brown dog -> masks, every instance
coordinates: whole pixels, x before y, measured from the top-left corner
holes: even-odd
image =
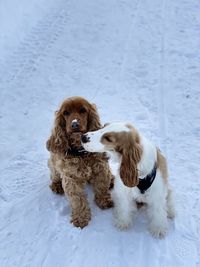
[[[107,160],[107,157],[102,153],[87,153],[81,146],[81,140],[82,134],[90,131],[94,131],[102,128],[98,114],[95,105],[80,97],[72,97],[65,100],[62,104],[60,108],[55,114],[55,120],[51,135],[46,145],[51,154],[48,163],[51,173],[52,184],[50,186],[53,191],[60,194],[65,193],[70,202],[72,210],[72,218],[71,222],[76,226],[82,228],[87,225],[91,218],[91,214],[86,195],[84,192],[84,187],[88,181],[93,187],[95,195],[95,201],[98,206],[103,209],[112,207],[113,205],[110,194],[109,189],[112,177]]]

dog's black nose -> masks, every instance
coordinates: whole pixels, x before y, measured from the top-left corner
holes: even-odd
[[[85,135],[82,135],[81,141],[82,139],[82,143],[86,143],[90,141],[90,138],[86,135],[88,134],[83,134]]]
[[[71,126],[73,130],[74,128],[74,130],[79,128],[79,123],[76,121],[72,121]]]

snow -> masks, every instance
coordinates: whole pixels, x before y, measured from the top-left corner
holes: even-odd
[[[200,203],[199,190],[200,134],[199,91],[200,77],[200,18],[199,14],[200,4],[198,0],[127,0],[111,1],[101,0],[54,1],[40,0],[20,1],[2,0],[0,4],[0,49],[1,53],[0,72],[0,148],[0,211],[0,267],[16,267],[91,266],[191,267],[200,266]],[[75,95],[81,95],[97,105],[103,123],[111,121],[130,121],[149,138],[156,142],[168,158],[171,183],[174,189],[177,214],[175,221],[169,221],[169,232],[164,240],[156,240],[149,234],[145,212],[140,212],[132,228],[124,232],[116,229],[112,224],[112,210],[101,211],[93,202],[93,192],[87,188],[93,218],[87,228],[80,230],[70,224],[70,207],[65,197],[56,196],[49,190],[49,172],[46,164],[48,156],[45,145],[53,123],[54,113],[64,98]]]

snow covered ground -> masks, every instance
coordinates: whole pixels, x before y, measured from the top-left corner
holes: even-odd
[[[0,7],[0,151],[0,267],[55,267],[59,266],[74,267],[111,267],[133,266],[144,267],[200,267],[200,166],[200,28],[200,0],[76,0],[40,0],[21,1],[1,0]],[[55,196],[48,188],[49,174],[46,164],[48,153],[44,147],[52,126],[54,112],[63,99],[73,95],[80,95],[97,104],[103,122],[120,120],[130,121],[159,145],[168,158],[171,184],[174,188],[177,216],[174,222],[169,221],[169,232],[165,240],[156,240],[148,233],[145,212],[140,212],[132,229],[122,232],[112,226],[112,210],[101,211],[94,203],[91,189],[87,188],[92,212],[92,222],[82,230],[74,227],[69,223],[70,211],[69,205],[65,197]]]

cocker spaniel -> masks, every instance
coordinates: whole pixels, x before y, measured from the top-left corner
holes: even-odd
[[[108,163],[108,159],[105,153],[89,153],[82,148],[81,141],[82,134],[88,131],[94,131],[102,128],[98,114],[95,105],[90,103],[86,99],[79,97],[72,97],[65,100],[59,109],[55,114],[55,120],[51,135],[46,144],[47,149],[51,152],[48,164],[51,174],[51,178],[52,182],[50,186],[53,191],[60,194],[65,193],[69,200],[72,210],[72,217],[71,222],[77,227],[85,227],[91,218],[91,213],[85,192],[84,191],[84,187],[88,181],[93,186],[95,197],[95,201],[98,206],[103,209],[113,207],[109,189],[112,177]]]
[[[115,183],[112,195],[114,203],[114,224],[121,229],[128,228],[132,223],[132,219],[137,209],[137,203],[146,203],[150,225],[150,232],[156,237],[164,237],[167,231],[167,217],[172,218],[175,216],[174,207],[172,197],[172,192],[169,186],[168,179],[167,163],[165,157],[161,154],[160,150],[141,134],[132,126],[130,124],[122,123],[113,123],[97,131],[88,133],[82,136],[82,141],[83,145],[86,150],[92,152],[107,152],[116,159],[119,165],[118,173],[115,179]]]

